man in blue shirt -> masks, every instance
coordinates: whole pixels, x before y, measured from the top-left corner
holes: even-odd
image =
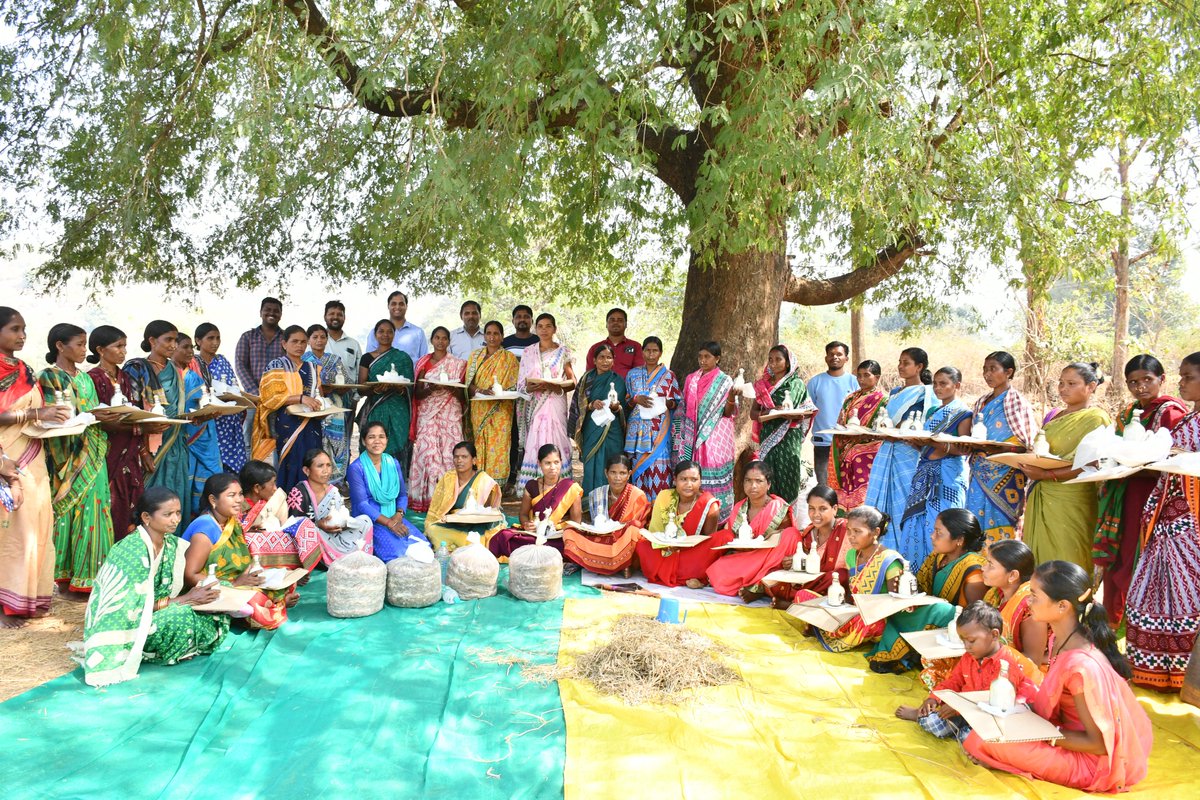
[[[392,292],[388,298],[389,317],[395,328],[395,336],[392,347],[408,354],[415,365],[419,358],[428,352],[428,340],[422,328],[406,320],[408,301],[407,295],[398,290]],[[379,347],[372,326],[366,346],[366,352],[372,352]]]
[[[854,374],[845,370],[849,357],[849,346],[839,341],[831,341],[825,347],[825,361],[828,368],[826,372],[811,376],[807,385],[810,397],[818,408],[813,421],[814,471],[819,485],[828,485],[828,464],[832,442],[832,436],[816,432],[833,428],[836,423],[845,397],[859,388],[858,382]]]

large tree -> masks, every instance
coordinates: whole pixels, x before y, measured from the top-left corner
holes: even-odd
[[[853,298],[884,283],[902,307],[927,300],[965,280],[960,256],[981,245],[996,255],[1007,212],[990,207],[999,198],[1031,208],[1054,202],[1020,179],[1027,131],[1016,113],[1022,91],[1050,86],[1076,64],[1072,48],[1110,27],[1165,23],[1186,40],[1191,23],[1170,6],[1124,0],[1035,0],[1018,4],[914,0],[457,0],[450,2],[311,0],[1,0],[11,31],[0,62],[1,130],[11,225],[48,215],[56,236],[42,278],[82,272],[108,287],[132,278],[184,282],[219,276],[247,285],[300,267],[342,276],[386,276],[422,290],[554,282],[582,300],[642,291],[654,274],[686,256],[688,273],[676,365],[710,336],[726,343],[729,366],[758,365],[777,334],[780,303],[827,304]],[[917,257],[936,252],[948,265],[903,272]],[[1099,109],[1062,106],[1064,129]]]

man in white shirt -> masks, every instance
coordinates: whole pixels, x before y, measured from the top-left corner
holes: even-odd
[[[484,334],[480,327],[481,315],[481,305],[472,299],[464,302],[460,308],[460,317],[463,325],[451,331],[450,338],[450,352],[455,356],[464,360],[468,359],[472,351],[484,346]]]
[[[361,345],[355,339],[344,332],[345,316],[345,306],[340,300],[330,300],[325,304],[324,319],[329,335],[326,349],[340,359],[347,373],[345,383],[358,383],[358,368],[362,353]]]
[[[389,317],[395,328],[395,336],[392,347],[408,354],[415,365],[418,359],[428,352],[428,340],[422,328],[406,320],[408,301],[407,295],[398,290],[392,292],[388,298]],[[379,347],[372,328],[366,346],[366,352],[373,352]]]

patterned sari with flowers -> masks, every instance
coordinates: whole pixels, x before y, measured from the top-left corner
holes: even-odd
[[[729,518],[730,539],[735,538],[742,525],[748,523],[755,539],[768,539],[778,535],[776,545],[770,549],[725,551],[705,572],[713,591],[728,596],[736,595],[741,589],[759,586],[764,576],[780,568],[783,559],[794,556],[801,533],[794,525],[790,504],[787,499],[771,494],[761,509],[750,518],[748,499],[737,501]]]
[[[563,529],[564,553],[568,559],[594,573],[605,575],[615,574],[629,567],[634,557],[641,530],[650,519],[651,505],[645,493],[629,482],[615,502],[610,503],[608,484],[595,488],[587,497],[591,521],[605,517],[624,526],[609,534],[595,534],[582,531],[569,526]]]
[[[897,527],[896,549],[912,564],[924,562],[932,548],[930,537],[937,517],[943,510],[964,507],[967,479],[965,455],[943,454],[941,458],[932,458],[938,452],[931,446],[922,447],[903,515]],[[924,428],[930,434],[944,433],[957,434],[959,426],[971,417],[971,412],[958,398],[928,414]]]
[[[660,492],[670,488],[672,484],[672,411],[650,419],[644,419],[632,402],[633,398],[641,395],[675,402],[677,407],[683,398],[674,373],[661,364],[651,376],[644,367],[636,367],[627,374],[626,381],[630,402],[624,449],[631,454],[634,462],[631,482],[643,490],[651,504]]]
[[[518,401],[488,400],[479,395],[466,404],[464,416],[477,450],[479,469],[501,483],[508,481],[510,470],[509,456],[515,413],[514,404]],[[520,364],[513,354],[502,348],[489,356],[486,348],[479,348],[472,352],[467,362],[465,383],[476,390],[483,389],[490,390],[497,382],[503,389],[510,390],[516,386]]]
[[[335,512],[345,508],[345,503],[339,490],[331,485],[327,486],[324,495],[318,499],[311,484],[306,480],[295,486],[287,496],[288,509],[298,515],[305,517],[314,523],[311,532],[306,526],[304,535],[300,534],[300,525],[296,525],[297,541],[296,549],[298,556],[302,546],[307,551],[309,544],[309,534],[315,534],[323,562],[328,566],[338,559],[361,548],[368,553],[373,553],[373,521],[365,515],[351,516],[347,514],[344,527],[334,532],[327,531],[315,524],[330,517]]]
[[[171,489],[181,498],[182,514],[180,529],[185,529],[193,516],[191,498],[193,489],[190,458],[184,425],[170,424],[164,433],[145,436],[146,441],[153,454],[153,470],[144,479],[144,486],[161,486]],[[129,397],[131,404],[140,404],[148,411],[157,403],[161,403],[167,417],[181,419],[186,411],[186,392],[183,372],[170,361],[160,370],[146,358],[135,358],[126,362],[122,370],[129,378],[133,393]]]
[[[810,415],[796,418],[784,418],[753,423],[753,441],[757,446],[757,457],[769,464],[773,472],[772,491],[790,504],[795,503],[811,472],[805,464],[802,455],[803,445],[814,418]],[[765,366],[761,377],[754,385],[756,401],[761,414],[777,409],[787,408],[816,411],[797,367],[794,363],[789,372],[781,376],[773,376],[769,365]],[[780,345],[786,351],[788,363],[793,361],[785,346]]]
[[[879,546],[867,562],[859,566],[857,551],[851,549],[847,554],[845,563],[848,570],[851,594],[881,594],[888,591],[888,582],[902,571],[902,558],[898,552]],[[870,625],[865,624],[861,616],[856,616],[832,632],[827,632],[812,626],[810,630],[825,649],[831,652],[848,652],[866,643],[878,641],[885,631],[886,620],[880,620]],[[795,602],[799,603],[823,596],[804,587],[795,593]]]
[[[659,546],[644,538],[639,541],[636,548],[641,571],[650,582],[665,586],[683,586],[689,580],[707,580],[706,571],[721,553],[713,548],[729,543],[734,534],[727,529],[717,531],[706,540],[692,547],[680,548]],[[669,520],[674,520],[683,534],[690,536],[700,534],[712,509],[719,509],[719,500],[702,490],[689,512],[681,520],[678,515],[679,501],[677,490],[671,489],[659,494],[652,507],[650,522],[646,529],[656,532],[664,531]]]
[[[319,396],[318,386],[320,366],[303,360],[298,367],[287,356],[271,360],[259,384],[259,407],[254,419],[252,456],[257,460],[269,460],[273,452],[276,458],[278,487],[287,492],[304,479],[303,466],[304,455],[311,449],[320,449],[322,445],[321,419],[298,416],[290,413],[288,399],[293,396]]]
[[[988,541],[1018,538],[1019,523],[1025,499],[1026,477],[1022,470],[989,460],[987,452],[973,451],[969,459],[969,480],[965,507],[973,512],[980,522]],[[1033,445],[1033,414],[1028,402],[1016,389],[1012,388],[993,398],[979,397],[974,408],[975,418],[986,426],[988,440],[1018,444],[1030,449]]]
[[[327,397],[335,407],[346,409],[345,413],[325,417],[321,422],[322,438],[322,446],[333,462],[333,472],[329,481],[335,484],[343,482],[350,458],[350,440],[348,427],[353,409],[353,392],[331,392]],[[340,358],[332,352],[326,351],[319,360],[312,351],[308,351],[303,356],[304,360],[318,365],[322,385],[349,382],[348,373]]]
[[[320,532],[313,520],[305,516],[289,523],[292,517],[284,490],[278,487],[270,499],[253,502],[239,517],[246,541],[252,556],[257,556],[262,566],[269,569],[279,567],[290,569],[301,567],[311,571],[321,560],[322,553]]]
[[[522,356],[517,386],[518,390],[532,396],[526,405],[527,435],[518,481],[526,483],[537,478],[541,471],[537,455],[540,448],[547,443],[556,445],[562,457],[562,474],[571,475],[571,439],[568,432],[569,392],[563,393],[548,391],[529,392],[528,379],[553,379],[565,377],[566,368],[572,361],[571,351],[564,345],[543,353],[538,343],[525,348]]]
[[[862,505],[865,500],[873,463],[882,443],[881,440],[863,440],[834,435],[832,441],[828,472],[831,486],[838,494],[839,505],[848,510]],[[863,427],[873,427],[881,409],[887,409],[887,400],[882,391],[860,389],[845,398],[837,421],[839,425],[847,426],[852,418],[857,418]]]
[[[413,452],[409,482],[409,506],[414,512],[427,513],[435,489],[442,476],[453,469],[452,447],[463,439],[463,403],[461,390],[447,387],[434,387],[434,391],[426,397],[414,400],[412,430]],[[442,361],[434,363],[432,354],[423,355],[417,362],[415,375],[418,380],[444,373],[450,381],[463,381],[467,363],[447,352]]]
[[[733,380],[718,368],[706,372],[698,370],[688,375],[684,382],[682,411],[675,416],[674,440],[676,461],[693,460],[700,466],[702,490],[709,493],[720,503],[723,522],[732,511],[735,448],[733,416],[724,416],[725,406],[733,386]]]

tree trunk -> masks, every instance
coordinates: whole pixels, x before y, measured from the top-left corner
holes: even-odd
[[[1130,268],[1130,259],[1128,229],[1132,223],[1131,216],[1132,201],[1130,193],[1129,178],[1130,159],[1125,138],[1123,134],[1118,145],[1118,177],[1121,190],[1120,221],[1121,229],[1116,248],[1112,253],[1114,272],[1114,330],[1112,362],[1107,392],[1110,400],[1117,404],[1121,401],[1124,382],[1117,377],[1122,375],[1127,356],[1127,345],[1129,337],[1130,312],[1129,308]]]
[[[1048,402],[1046,391],[1047,383],[1045,373],[1047,367],[1045,363],[1042,344],[1046,337],[1045,322],[1046,298],[1033,283],[1026,281],[1026,316],[1023,364],[1023,393],[1038,406],[1045,406]],[[1026,264],[1024,268],[1028,271],[1033,265]]]
[[[869,358],[866,348],[865,318],[862,296],[857,296],[850,303],[851,343],[851,358],[847,368],[853,371],[856,365]]]

